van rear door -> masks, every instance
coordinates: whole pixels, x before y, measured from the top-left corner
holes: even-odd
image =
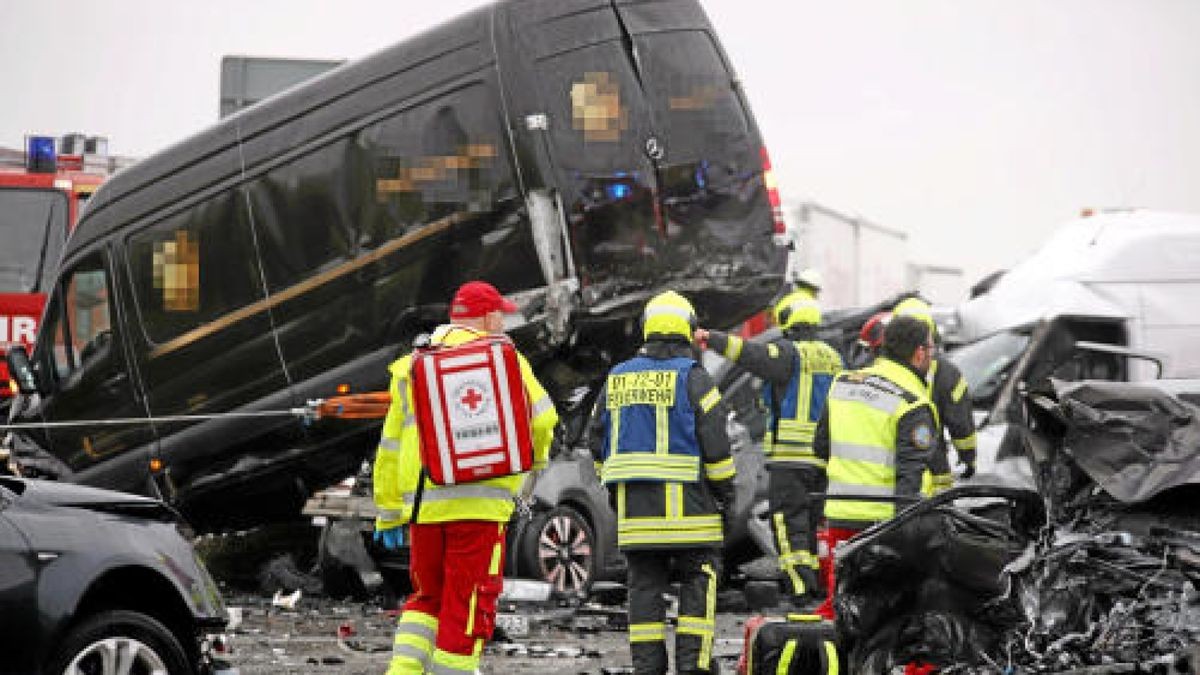
[[[688,293],[702,313],[728,324],[747,316],[769,301],[782,279],[784,253],[772,240],[774,223],[763,179],[762,142],[704,15],[695,0],[621,1],[578,0],[553,4],[560,9],[528,17],[520,32],[536,52],[533,74],[546,118],[545,128],[586,306],[609,309],[623,300],[639,307],[646,291],[668,286]]]

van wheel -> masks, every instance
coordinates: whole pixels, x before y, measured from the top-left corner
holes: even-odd
[[[193,670],[179,642],[169,629],[155,619],[140,613],[119,610],[99,613],[83,621],[69,631],[50,660],[47,673],[66,675],[193,675]]]
[[[557,506],[546,512],[535,514],[524,532],[522,543],[521,569],[536,578],[550,583],[557,592],[586,596],[594,580],[595,560],[595,537],[591,527],[579,512],[568,506]]]

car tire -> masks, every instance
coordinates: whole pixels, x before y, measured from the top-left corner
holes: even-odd
[[[164,670],[171,675],[194,675],[195,672],[178,640],[167,627],[152,617],[133,611],[115,610],[101,612],[85,619],[69,630],[50,659],[49,666],[44,672],[56,675],[73,675],[84,673],[109,674],[101,665],[105,655],[120,654],[133,656],[134,662],[132,673],[147,673]]]
[[[521,545],[520,570],[534,578],[550,583],[557,592],[587,596],[595,579],[596,559],[596,544],[594,532],[588,522],[578,511],[568,506],[556,506],[548,511],[534,515],[523,533]]]

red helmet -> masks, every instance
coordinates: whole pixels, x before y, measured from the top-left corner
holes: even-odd
[[[858,343],[874,352],[880,348],[884,339],[885,328],[892,315],[890,311],[882,311],[874,314],[864,323],[859,333]]]

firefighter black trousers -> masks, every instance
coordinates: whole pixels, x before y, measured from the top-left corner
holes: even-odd
[[[718,548],[681,548],[650,550],[624,550],[628,563],[629,605],[629,632],[634,672],[639,675],[661,675],[668,672],[666,641],[666,602],[662,594],[668,591],[673,575],[680,583],[678,618],[675,639],[675,673],[706,673],[710,671],[715,629],[717,582],[720,572],[720,553]]]
[[[824,493],[828,484],[824,467],[799,462],[787,463],[776,462],[768,465],[769,475],[768,497],[771,514],[771,524],[779,554],[779,565],[785,576],[785,587],[796,604],[820,598],[818,548],[816,534],[823,510],[823,500],[811,493]]]

